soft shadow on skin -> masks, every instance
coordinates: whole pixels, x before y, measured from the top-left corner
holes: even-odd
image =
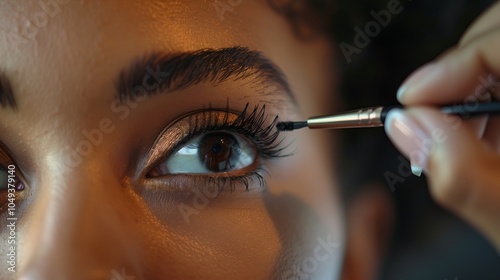
[[[281,243],[281,249],[273,269],[270,279],[315,279],[314,274],[319,271],[308,272],[303,270],[304,259],[313,257],[314,248],[318,246],[317,238],[322,238],[324,241],[330,233],[322,226],[322,222],[317,214],[308,206],[294,196],[288,194],[280,195],[274,195],[267,193],[264,197],[264,201],[270,217],[274,224],[278,233]],[[327,261],[331,261],[330,256]],[[320,262],[319,267],[323,266]]]

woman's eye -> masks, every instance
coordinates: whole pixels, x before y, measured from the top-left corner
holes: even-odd
[[[153,173],[159,176],[167,174],[208,174],[237,171],[252,165],[255,161],[256,157],[256,149],[250,146],[249,142],[242,137],[232,133],[222,132],[211,132],[196,137],[192,139],[176,151],[155,169]]]
[[[252,112],[248,110],[249,106],[247,103],[245,107],[239,114],[226,110],[213,109],[196,111],[181,117],[164,128],[153,145],[144,163],[146,174],[144,174],[145,183],[149,184],[153,187],[159,186],[168,190],[176,190],[185,191],[193,187],[215,186],[220,190],[228,189],[232,192],[238,187],[242,187],[246,190],[255,187],[266,187],[266,181],[262,174],[268,174],[267,167],[268,160],[281,157],[283,139],[278,139],[279,133],[275,128],[278,118],[277,114],[272,120],[267,118],[265,107],[255,106]]]

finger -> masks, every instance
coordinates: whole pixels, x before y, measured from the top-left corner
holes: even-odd
[[[477,117],[470,119],[463,119],[464,125],[468,127],[474,134],[476,137],[476,139],[480,139],[484,137],[484,133],[489,123],[489,116],[480,116],[482,117]]]
[[[473,41],[479,37],[492,31],[500,27],[500,21],[498,17],[500,13],[500,1],[489,8],[474,21],[466,31],[462,37],[459,44],[461,46]]]
[[[475,102],[480,102],[488,99],[487,86],[493,83],[498,87],[498,82],[492,79],[493,75],[487,75],[490,73],[500,77],[500,55],[497,50],[500,49],[500,31],[495,31],[490,33],[467,45],[462,48],[453,48],[447,55],[436,61],[428,64],[419,69],[406,80],[398,91],[398,98],[400,102],[406,105],[415,105],[419,104],[436,105],[456,102],[473,104]],[[492,92],[497,98],[500,97],[500,91]]]
[[[450,51],[438,61],[426,66],[408,79],[403,85],[398,93],[398,98],[403,103],[407,105],[414,105],[423,104],[436,106],[441,104],[456,103],[462,103],[466,104],[466,108],[474,108],[478,103],[489,101],[491,97],[491,93],[500,97],[500,91],[490,91],[491,87],[498,87],[498,82],[494,79],[492,75],[487,75],[488,72],[500,73],[500,56],[490,48],[500,47],[500,32],[493,32],[493,33],[463,48],[456,48]],[[487,118],[483,117],[468,121],[478,137],[481,137],[487,122]]]
[[[423,167],[428,178],[432,195],[439,203],[453,211],[467,220],[491,238],[500,250],[500,202],[500,176],[498,172],[500,165],[500,158],[495,154],[487,152],[483,145],[477,140],[473,132],[458,117],[444,115],[435,109],[423,108],[415,108],[405,112],[401,110],[394,110],[389,113],[386,122],[386,130],[388,135],[402,153],[409,157],[412,164]]]

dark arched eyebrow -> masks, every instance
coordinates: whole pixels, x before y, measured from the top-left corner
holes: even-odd
[[[15,110],[17,107],[16,101],[14,95],[11,84],[9,80],[5,74],[0,72],[0,106],[3,108],[11,108]]]
[[[213,49],[204,49],[192,52],[168,53],[154,53],[146,56],[134,62],[129,68],[122,71],[117,79],[116,86],[118,93],[118,101],[123,102],[145,96],[150,96],[160,93],[166,93],[187,88],[202,82],[211,82],[217,84],[230,79],[235,80],[246,78],[250,78],[255,82],[266,88],[274,89],[263,94],[267,94],[277,91],[284,92],[294,102],[294,98],[286,78],[278,66],[259,52],[243,47],[236,47]]]

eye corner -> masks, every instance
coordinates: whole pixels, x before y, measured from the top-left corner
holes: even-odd
[[[26,181],[22,171],[13,159],[12,154],[8,148],[0,141],[0,191],[9,191],[9,189],[14,189],[14,191],[19,192],[23,191],[25,189]]]

